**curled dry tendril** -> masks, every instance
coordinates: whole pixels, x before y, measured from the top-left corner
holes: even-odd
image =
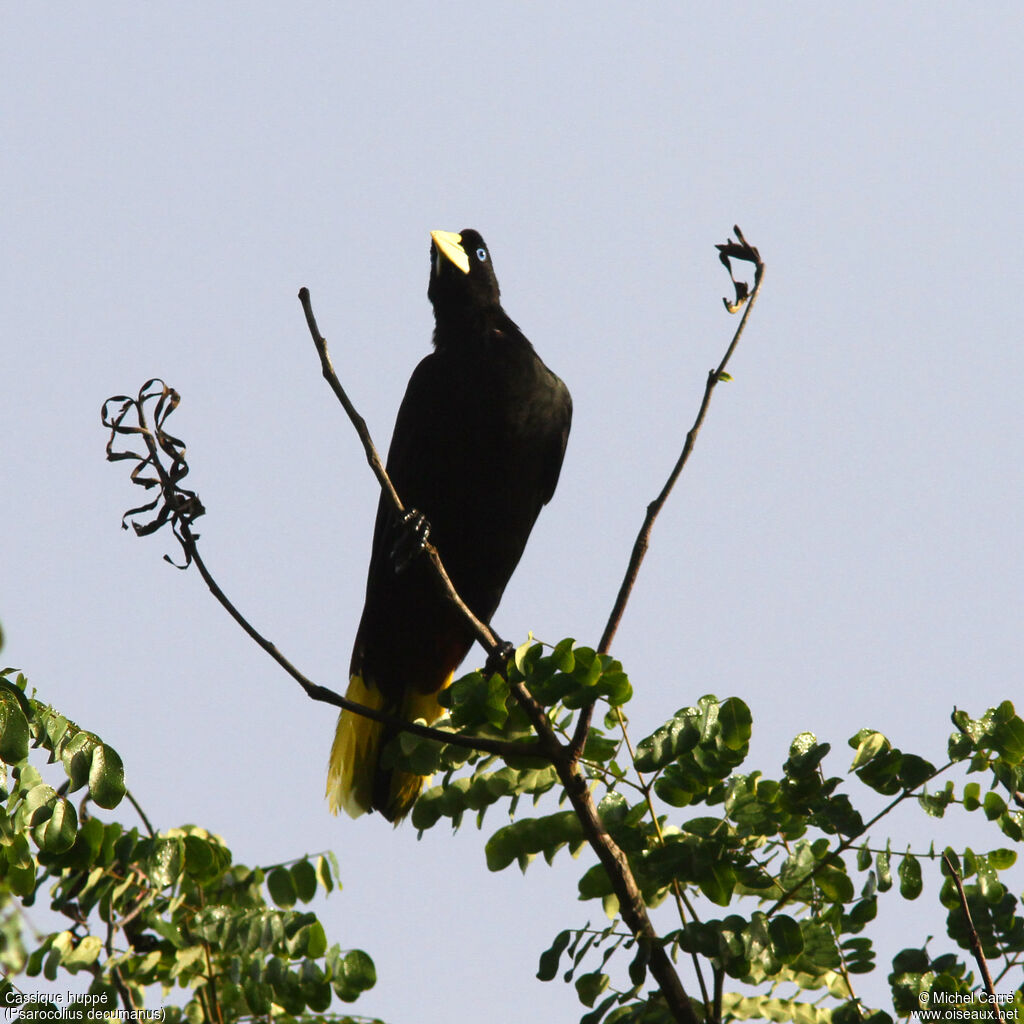
[[[127,529],[130,524],[138,537],[154,533],[169,523],[185,554],[185,561],[180,566],[165,554],[164,559],[181,569],[187,568],[192,560],[189,539],[194,542],[199,536],[190,532],[191,524],[206,511],[196,492],[182,487],[180,483],[189,472],[185,443],[165,430],[165,422],[180,402],[180,394],[159,378],[152,378],[143,385],[136,398],[120,395],[107,399],[102,406],[102,423],[112,431],[106,447],[107,461],[131,460],[136,463],[131,473],[131,481],[146,490],[160,489],[153,500],[124,512],[121,528]],[[119,437],[127,447],[115,449]]]

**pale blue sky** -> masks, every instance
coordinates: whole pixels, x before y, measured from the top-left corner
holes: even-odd
[[[776,775],[793,735],[807,729],[834,743],[833,773],[848,767],[847,736],[868,724],[923,756],[942,757],[954,702],[975,713],[1020,691],[1022,596],[1021,344],[1021,12],[1016,4],[698,5],[390,4],[386,15],[350,3],[5,5],[0,18],[0,231],[5,253],[0,291],[4,400],[0,405],[0,614],[8,639],[2,662],[22,666],[43,696],[121,751],[132,790],[162,828],[191,820],[222,833],[240,861],[265,863],[330,847],[339,853],[345,889],[322,909],[329,936],[375,957],[380,985],[354,1009],[392,1022],[460,1019],[522,1022],[542,1001],[546,1020],[577,1018],[572,987],[534,981],[537,957],[560,928],[601,918],[600,907],[575,902],[575,862],[491,876],[472,825],[454,837],[329,817],[321,794],[334,714],[308,700],[218,609],[194,572],[178,573],[161,560],[171,537],[139,541],[117,529],[121,511],[138,501],[123,467],[104,463],[101,401],[160,374],[184,396],[171,428],[189,443],[193,485],[209,509],[199,528],[208,565],[255,623],[319,682],[342,688],[361,601],[376,492],[355,437],[322,379],[295,294],[307,284],[340,374],[382,448],[411,368],[429,350],[428,230],[477,227],[489,242],[508,311],[574,392],[575,420],[559,491],[538,526],[494,624],[506,637],[597,641],[643,512],[674,460],[703,388],[735,325],[720,306],[729,284],[712,249],[738,222],[769,264],[765,291],[678,491],[656,527],[650,556],[614,647],[638,691],[630,710],[637,738],[705,692],[744,697],[755,714],[753,768]],[[931,870],[913,932],[895,901],[881,913],[891,950],[943,930]],[[886,962],[862,994],[884,1001]]]

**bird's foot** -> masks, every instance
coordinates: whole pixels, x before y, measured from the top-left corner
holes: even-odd
[[[399,535],[390,552],[390,557],[396,574],[402,573],[426,548],[430,534],[430,524],[424,514],[415,509],[411,509],[400,517]]]
[[[503,641],[497,648],[490,653],[485,664],[485,672],[488,676],[496,674],[504,675],[507,669],[508,664],[515,654],[515,646],[507,641]]]

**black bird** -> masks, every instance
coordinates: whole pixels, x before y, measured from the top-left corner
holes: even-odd
[[[529,341],[503,310],[489,250],[478,232],[468,229],[458,233],[433,231],[428,295],[435,313],[434,350],[416,366],[399,409],[387,462],[389,475],[408,513],[401,522],[382,495],[376,516],[364,607],[351,658],[348,698],[411,720],[435,721],[442,714],[437,699],[472,646],[474,635],[439,589],[428,559],[411,556],[428,531],[457,590],[479,619],[489,621],[521,556],[537,516],[555,490],[570,429],[572,402],[566,386],[539,358]],[[342,711],[329,761],[327,794],[332,812],[342,807],[353,817],[374,808],[396,823],[409,812],[426,779],[379,766],[380,751],[392,734],[377,722]]]

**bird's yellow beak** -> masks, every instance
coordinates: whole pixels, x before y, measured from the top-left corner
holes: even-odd
[[[461,244],[461,234],[439,230],[430,232],[433,242],[438,252],[442,254],[462,272],[468,274],[470,270],[469,259]]]

